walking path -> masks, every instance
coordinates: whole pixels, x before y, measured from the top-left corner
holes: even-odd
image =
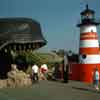
[[[0,89],[0,100],[100,100],[100,93],[96,91],[95,90],[92,86],[92,85],[82,83],[73,81],[69,81],[69,83],[52,82],[50,81],[40,81],[39,83],[35,83],[31,88],[19,88],[13,89],[15,88],[5,89]]]

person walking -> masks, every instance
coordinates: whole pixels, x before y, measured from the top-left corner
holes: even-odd
[[[47,73],[48,72],[48,68],[47,64],[42,64],[40,68],[42,73]]]
[[[96,90],[99,90],[99,72],[97,67],[96,67],[93,74],[93,83]]]
[[[68,71],[69,67],[68,64],[68,60],[67,55],[64,55],[63,68],[64,66],[63,71],[63,75],[64,83],[68,83]]]
[[[48,72],[48,68],[47,64],[42,64],[40,68],[40,72],[42,77],[40,78],[43,80],[47,80]]]
[[[38,80],[39,79],[38,76],[39,69],[37,65],[35,63],[32,67],[32,72],[33,80]]]

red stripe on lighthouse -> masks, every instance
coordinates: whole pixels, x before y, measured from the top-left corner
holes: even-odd
[[[94,48],[88,47],[84,48],[80,48],[79,50],[81,55],[82,54],[98,54],[100,52],[98,47],[92,47]]]
[[[98,36],[96,32],[88,32],[84,33],[81,33],[80,38],[80,40],[90,40],[92,39],[95,40],[93,39],[97,40],[98,38]]]
[[[95,32],[84,32],[86,33],[81,33],[82,36],[86,35],[91,36],[97,36],[97,33]]]
[[[80,40],[98,40],[98,37],[84,37],[86,38],[82,37],[81,36]]]

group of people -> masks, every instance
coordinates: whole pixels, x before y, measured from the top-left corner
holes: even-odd
[[[42,64],[39,68],[38,65],[34,64],[32,67],[32,75],[31,76],[33,77],[31,77],[34,82],[34,80],[38,81],[40,77],[39,76],[40,74],[45,76],[48,72],[48,68],[47,64]],[[94,88],[98,91],[99,89],[99,87],[100,75],[98,67],[95,67],[92,73],[92,78],[93,82],[92,80]],[[16,67],[16,65],[14,64],[11,65],[12,69],[13,70],[17,70]],[[68,76],[65,72],[66,78]],[[55,68],[57,67],[58,69],[58,64]],[[42,79],[45,77],[41,77]],[[58,70],[57,69],[57,71],[58,71]],[[68,79],[67,80],[68,82]],[[66,80],[65,79],[65,81],[66,81]]]
[[[46,64],[42,64],[40,68],[35,64],[32,66],[32,80],[34,80],[38,81],[39,79],[39,74],[43,74],[44,75],[48,72],[48,68]]]

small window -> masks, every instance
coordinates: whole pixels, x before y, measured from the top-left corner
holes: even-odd
[[[82,56],[83,59],[86,59],[86,55],[84,53]]]
[[[93,32],[93,30],[90,31]]]

